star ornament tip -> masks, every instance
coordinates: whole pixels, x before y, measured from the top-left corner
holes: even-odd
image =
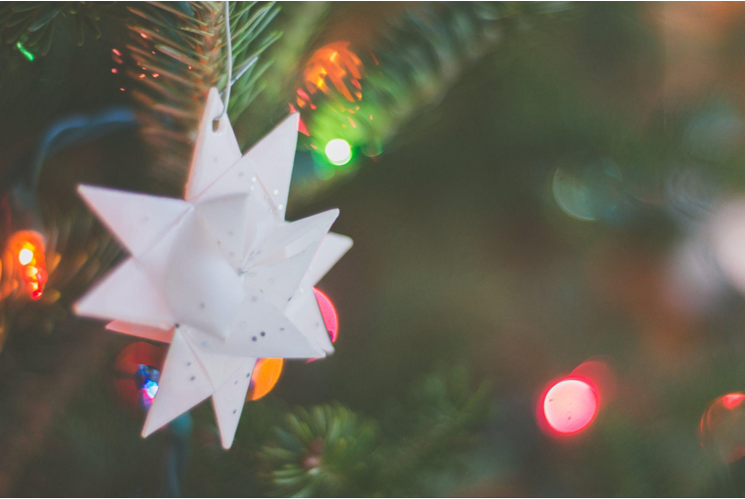
[[[217,89],[211,89],[199,128],[184,200],[82,185],[78,189],[84,201],[131,255],[121,263],[74,305],[76,314],[110,321],[106,329],[149,340],[170,343],[157,393],[146,419],[142,436],[148,435],[211,396],[224,448],[231,447],[256,360],[263,357],[308,359],[324,357],[334,351],[312,288],[353,245],[350,238],[328,232],[340,212],[336,209],[293,222],[284,220],[298,135],[298,114],[291,115],[243,156],[226,114],[215,129],[213,122],[223,108]]]

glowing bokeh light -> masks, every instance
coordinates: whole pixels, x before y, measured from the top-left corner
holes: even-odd
[[[592,221],[596,219],[593,206],[591,193],[587,185],[575,176],[561,168],[557,168],[553,178],[552,188],[555,200],[558,206],[567,214],[576,219],[587,221]]]
[[[326,144],[325,153],[329,161],[336,166],[341,166],[346,164],[351,160],[352,156],[351,148],[348,142],[343,139],[333,139]]]
[[[701,446],[711,455],[722,462],[731,463],[745,457],[745,393],[733,392],[719,397],[710,403],[701,418],[699,425],[699,436]]]
[[[725,408],[729,409],[733,409],[739,406],[745,399],[745,394],[739,393],[733,393],[722,396],[722,402]]]
[[[284,360],[281,358],[263,358],[258,360],[252,373],[246,400],[251,401],[259,400],[270,392],[274,387],[280,378],[283,368]]]
[[[319,90],[327,94],[334,90],[339,93],[347,100],[351,102],[358,102],[362,97],[360,80],[363,76],[364,70],[363,63],[359,58],[350,48],[350,42],[341,41],[328,44],[314,52],[307,64],[303,74],[306,87],[311,94]]]
[[[148,408],[151,405],[154,398],[157,393],[158,389],[158,383],[152,380],[147,380],[140,389],[143,405]]]
[[[585,430],[596,417],[598,408],[598,398],[594,388],[586,381],[576,378],[570,378],[557,381],[546,393],[542,402],[543,415],[550,429],[559,434],[573,434]]]
[[[35,58],[34,54],[24,47],[22,43],[19,41],[15,44],[18,49],[24,56],[28,61],[33,61]]]
[[[338,316],[334,306],[329,297],[316,288],[313,288],[316,299],[323,318],[324,323],[333,344],[337,340],[339,327]]]
[[[594,390],[598,405],[598,410],[615,397],[617,389],[617,377],[614,370],[609,363],[609,357],[600,355],[592,357],[588,359],[573,370],[569,375],[570,378],[579,379],[588,383]]]
[[[114,369],[115,378],[114,385],[120,399],[133,414],[141,414],[142,409],[148,409],[151,405],[159,387],[160,370],[163,364],[167,347],[160,345],[156,345],[143,341],[139,341],[130,344],[121,351],[117,357]]]
[[[20,250],[19,255],[19,262],[23,265],[28,265],[33,259],[33,251],[30,249],[25,247]]]
[[[298,130],[298,132],[303,134],[307,136],[310,136],[310,134],[302,118],[303,117],[299,117]],[[289,109],[290,113],[294,113],[298,112],[297,108],[291,103],[289,105]]]
[[[3,257],[5,262],[9,263],[13,261],[18,263],[11,265],[6,268],[15,268],[15,278],[22,288],[35,301],[42,297],[47,278],[46,262],[44,251],[45,246],[43,237],[36,231],[24,230],[15,232],[8,242],[6,249],[6,256]]]
[[[745,293],[745,254],[743,250],[745,246],[745,227],[742,222],[745,211],[745,197],[727,201],[711,218],[709,222],[715,258],[726,277],[741,293]]]

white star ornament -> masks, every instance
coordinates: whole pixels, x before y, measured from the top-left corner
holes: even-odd
[[[108,329],[151,340],[170,343],[157,394],[149,411],[142,434],[147,436],[211,395],[224,448],[231,446],[257,358],[317,358],[333,352],[312,288],[352,245],[350,238],[328,232],[339,213],[335,209],[291,223],[284,220],[297,138],[298,114],[291,115],[245,155],[241,153],[227,115],[221,117],[216,131],[212,124],[223,108],[217,89],[211,89],[200,125],[184,200],[80,185],[79,192],[89,206],[132,255],[115,269],[74,306],[78,315],[109,320]]]

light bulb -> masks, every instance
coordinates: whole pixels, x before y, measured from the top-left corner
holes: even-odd
[[[594,388],[586,381],[576,378],[565,378],[556,383],[547,391],[542,403],[543,416],[550,429],[559,434],[572,434],[580,432],[586,429],[596,417],[598,409],[598,398]]]
[[[330,162],[335,165],[339,166],[347,164],[351,160],[352,156],[351,148],[348,142],[343,139],[333,139],[326,144],[325,153]]]
[[[47,279],[47,275],[45,257],[44,253],[45,249],[43,236],[37,232],[29,230],[23,230],[14,233],[7,244],[6,253],[20,264],[16,270],[18,278],[23,284],[26,291],[32,299],[37,300],[41,298]]]
[[[265,396],[272,390],[278,381],[282,372],[284,360],[281,358],[262,358],[257,361],[252,374],[246,401],[255,401]]]
[[[30,263],[33,259],[33,253],[32,249],[24,248],[20,250],[19,255],[19,261],[21,265],[26,265]]]
[[[328,296],[316,288],[313,288],[314,293],[322,315],[323,321],[332,343],[334,343],[338,337],[338,328],[339,330],[338,316],[334,306]]]

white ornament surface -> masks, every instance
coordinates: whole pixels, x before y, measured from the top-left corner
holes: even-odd
[[[223,105],[216,89],[211,89],[201,121],[184,200],[138,194],[82,185],[78,190],[88,205],[132,254],[74,306],[78,314],[111,321],[106,328],[145,339],[170,343],[158,390],[142,431],[147,436],[211,395],[224,448],[231,447],[257,358],[319,358],[333,352],[312,288],[352,245],[350,238],[328,232],[340,212],[332,210],[294,222],[284,221],[297,139],[298,114],[291,115],[243,157],[226,114],[215,131],[212,119],[220,114]]]

